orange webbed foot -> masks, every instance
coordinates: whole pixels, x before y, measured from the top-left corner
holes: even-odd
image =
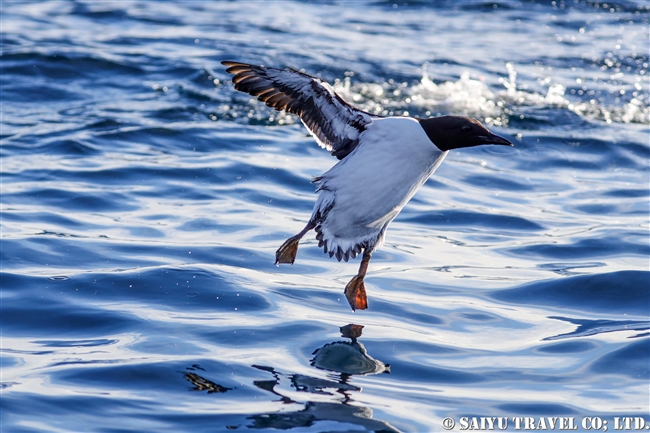
[[[345,289],[344,293],[353,311],[360,310],[364,310],[368,308],[368,304],[364,281],[364,277],[360,275],[357,275],[348,283]]]
[[[275,265],[287,263],[289,264],[293,264],[295,260],[297,254],[299,242],[300,238],[293,237],[286,240],[283,244],[276,252],[276,258]]]

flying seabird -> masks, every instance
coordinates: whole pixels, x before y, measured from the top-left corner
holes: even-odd
[[[236,89],[256,97],[270,107],[298,115],[318,144],[340,160],[330,170],[314,179],[318,196],[310,220],[300,232],[286,240],[276,252],[276,263],[294,263],[300,239],[313,228],[320,247],[332,257],[347,261],[363,252],[359,272],[347,285],[344,292],[352,310],[368,308],[364,280],[372,252],[382,245],[388,225],[443,161],[449,150],[488,144],[513,146],[510,141],[492,133],[476,119],[459,116],[446,116],[422,119],[411,117],[385,117],[371,114],[353,107],[341,98],[330,85],[319,78],[290,68],[284,69],[253,65],[231,61],[223,61],[227,72],[234,75],[232,79]]]

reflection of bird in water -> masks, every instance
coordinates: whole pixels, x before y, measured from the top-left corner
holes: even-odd
[[[373,418],[372,410],[367,407],[349,404],[352,400],[351,395],[362,390],[357,386],[347,383],[352,375],[387,372],[389,367],[369,356],[361,344],[357,340],[361,335],[362,326],[352,324],[340,328],[342,336],[352,339],[352,343],[340,342],[330,343],[315,351],[315,356],[311,365],[340,373],[339,380],[331,380],[300,374],[284,374],[269,366],[255,365],[251,366],[274,376],[272,380],[259,380],[252,382],[257,388],[278,396],[283,405],[303,405],[302,409],[295,411],[281,411],[251,415],[246,418],[253,422],[248,428],[265,429],[271,428],[285,430],[303,427],[312,427],[319,422],[328,422],[327,428],[332,429],[331,422],[355,425],[367,431],[400,433],[397,429],[386,422]],[[229,391],[233,388],[226,388],[198,375],[194,371],[203,369],[196,365],[187,368],[193,372],[184,372],[185,378],[195,385],[194,390],[205,390],[209,393]],[[348,363],[338,360],[338,356],[325,356],[318,365],[314,362],[323,350],[332,353],[349,354],[358,361]],[[313,395],[314,399],[322,400],[328,396],[343,396],[332,402],[310,401],[301,402],[300,395]],[[287,383],[286,378],[296,392],[292,393],[277,389],[282,382]],[[239,426],[228,426],[229,430]],[[332,346],[335,349],[325,349]]]
[[[316,422],[323,421],[331,421],[340,423],[351,424],[362,427],[363,431],[367,431],[387,433],[400,433],[397,429],[386,422],[373,419],[372,410],[366,407],[339,404],[335,403],[319,402],[307,402],[303,410],[294,412],[287,412],[259,415],[255,415],[251,417],[253,424],[248,426],[249,428],[266,429],[270,428],[286,430],[298,427],[312,427]],[[348,431],[360,431],[358,430],[345,430]]]
[[[348,404],[351,400],[349,395],[350,391],[358,392],[362,391],[358,387],[345,383],[344,379],[338,382],[302,375],[290,375],[291,384],[297,391],[323,395],[333,395],[325,389],[333,389],[344,396],[342,403],[313,401],[307,401],[301,411],[269,413],[249,416],[253,423],[249,428],[265,429],[270,428],[286,430],[298,427],[313,427],[316,422],[325,421],[352,424],[362,427],[366,431],[400,433],[397,429],[386,422],[374,419],[372,410],[367,407]],[[253,366],[259,369],[270,372],[276,380],[260,381],[253,382],[258,387],[281,397],[281,401],[286,404],[300,403],[286,396],[274,388],[281,383],[282,374],[271,367],[261,366]],[[350,376],[343,374],[346,378]]]
[[[343,396],[341,403],[307,401],[302,411],[259,415],[252,416],[254,423],[253,428],[267,428],[286,429],[303,426],[307,427],[318,421],[334,421],[342,423],[350,423],[363,427],[366,431],[389,432],[399,431],[386,422],[373,419],[372,409],[348,404],[351,400],[351,392],[360,392],[361,388],[347,383],[351,376],[389,372],[389,366],[369,356],[364,346],[356,340],[361,336],[363,326],[352,324],[340,327],[341,335],[345,338],[350,338],[352,342],[337,342],[329,343],[316,350],[311,365],[321,369],[340,373],[339,381],[335,381],[297,374],[290,376],[292,386],[298,391],[311,393],[332,395],[327,389],[334,390]],[[256,385],[281,397],[283,403],[294,402],[275,390],[281,379],[281,374],[271,367],[253,366],[275,375],[275,381],[255,382]]]
[[[330,388],[335,389],[340,392],[349,391],[361,391],[360,388],[346,383],[342,381],[334,382],[330,380],[317,378],[305,375],[295,374],[291,376],[292,387],[293,385],[297,391],[311,392],[309,393],[332,395],[332,394],[324,390]]]
[[[252,423],[249,428],[265,429],[270,428],[286,430],[298,427],[311,427],[319,421],[335,422],[355,425],[363,427],[365,431],[388,432],[400,433],[399,431],[386,422],[374,419],[371,408],[347,404],[350,400],[349,392],[361,392],[360,388],[341,381],[340,382],[303,375],[295,374],[289,376],[291,385],[296,391],[320,395],[334,395],[326,389],[334,390],[343,396],[342,402],[331,402],[309,401],[302,403],[284,395],[276,389],[285,375],[277,371],[272,367],[253,365],[254,368],[273,374],[274,380],[253,381],[255,387],[279,396],[283,404],[304,404],[303,409],[296,411],[284,411],[251,415],[247,417]],[[217,384],[192,372],[184,372],[184,377],[196,386],[192,390],[202,390],[208,393],[221,393],[233,390]],[[238,426],[229,426],[230,429]]]
[[[364,345],[356,339],[361,336],[362,325],[349,324],[341,328],[342,337],[351,338],[350,342],[342,341],[329,343],[314,351],[311,365],[320,369],[339,372],[345,375],[362,375],[384,373],[390,373],[390,365],[386,365],[381,361],[375,359],[368,354]]]
[[[352,310],[368,308],[364,280],[372,252],[382,244],[388,226],[406,204],[442,162],[449,150],[488,144],[513,146],[511,142],[492,133],[477,120],[465,117],[451,116],[423,119],[408,117],[381,117],[356,109],[343,100],[328,84],[316,77],[291,69],[284,70],[224,60],[237,90],[248,93],[279,111],[284,110],[298,115],[320,146],[328,150],[341,161],[323,175],[316,178],[318,198],[311,217],[304,229],[287,240],[276,252],[276,263],[294,263],[300,239],[313,228],[320,246],[332,257],[347,261],[364,251],[358,274],[346,285],[345,294]]]
[[[200,376],[196,373],[184,372],[185,378],[192,383],[196,387],[192,390],[201,391],[207,391],[208,394],[213,393],[224,393],[233,389],[231,388],[224,387]]]

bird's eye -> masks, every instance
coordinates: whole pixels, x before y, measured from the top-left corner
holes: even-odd
[[[463,126],[462,129],[463,131],[467,132],[471,130],[470,126]]]

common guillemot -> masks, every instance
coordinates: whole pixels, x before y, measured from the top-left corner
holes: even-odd
[[[302,231],[286,240],[276,252],[276,263],[294,263],[300,239],[313,228],[320,247],[340,261],[355,257],[363,251],[362,259],[358,273],[347,285],[344,292],[352,310],[368,308],[364,279],[373,251],[382,245],[387,227],[405,205],[439,166],[449,150],[488,144],[513,146],[510,141],[492,133],[476,119],[458,116],[445,116],[425,119],[409,117],[385,117],[374,115],[351,106],[338,95],[329,84],[318,78],[290,68],[284,69],[253,65],[231,61],[223,61],[227,72],[233,74],[235,89],[252,95],[279,111],[283,110],[298,115],[318,144],[340,160],[336,165],[313,181],[317,186],[318,197],[309,221]]]

